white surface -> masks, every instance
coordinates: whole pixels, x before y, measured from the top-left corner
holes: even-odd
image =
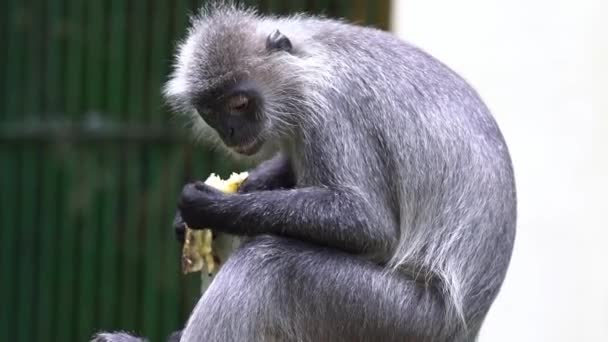
[[[600,0],[565,1],[561,0],[403,0],[394,0],[392,27],[398,35],[430,52],[469,80],[492,110],[504,133],[514,161],[519,201],[518,231],[512,262],[504,286],[483,327],[479,341],[608,341],[608,131],[608,6]]]

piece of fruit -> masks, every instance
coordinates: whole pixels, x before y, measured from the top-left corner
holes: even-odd
[[[192,229],[186,226],[185,240],[182,252],[182,270],[184,274],[201,271],[206,268],[209,275],[216,271],[217,265],[216,260],[220,260],[213,249],[213,232],[209,229]],[[248,176],[247,172],[238,173],[233,173],[227,180],[223,180],[218,176],[212,173],[204,183],[222,191],[228,193],[233,193],[237,191],[239,187]]]

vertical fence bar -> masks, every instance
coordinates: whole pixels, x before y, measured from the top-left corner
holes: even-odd
[[[107,97],[106,101],[109,114],[114,120],[126,120],[124,110],[126,88],[126,83],[127,79],[125,76],[127,69],[127,40],[128,36],[127,25],[127,2],[120,0],[111,0],[108,18],[108,29],[109,33],[107,54],[109,69],[108,67]]]
[[[302,12],[306,11],[307,7],[306,1],[304,0],[294,0],[289,2],[289,11],[292,12]]]
[[[135,144],[128,143],[125,148],[126,154],[125,165],[127,173],[126,193],[127,197],[127,213],[123,246],[125,261],[123,272],[123,289],[122,322],[126,328],[135,330],[140,327],[141,314],[140,299],[138,295],[143,284],[141,277],[141,237],[140,230],[144,223],[142,213],[146,205],[145,200],[141,195],[141,190],[143,182],[141,165],[142,159],[142,148]],[[145,24],[146,3],[142,0],[129,1],[129,39],[128,60],[129,66],[127,118],[127,122],[134,123],[142,122],[145,118],[146,111],[144,98],[145,74]]]
[[[308,9],[310,13],[317,13],[325,15],[327,14],[327,10],[326,6],[323,6],[323,3],[328,1],[313,0],[309,0],[308,3]]]
[[[169,28],[170,18],[166,13],[170,13],[168,0],[154,0],[149,16],[153,19],[148,32],[148,40],[150,43],[148,58],[148,68],[147,73],[149,76],[147,87],[148,90],[150,118],[149,122],[156,124],[163,124],[167,122],[167,118],[163,109],[161,98],[161,88],[163,84],[164,75],[166,75],[169,62],[169,51],[167,51],[169,36]]]
[[[160,340],[165,338],[169,331],[162,331],[159,322],[161,301],[159,297],[162,293],[160,287],[160,272],[158,263],[152,261],[157,260],[161,252],[160,245],[167,242],[167,236],[162,232],[168,232],[170,225],[163,226],[162,223],[168,221],[161,216],[162,198],[166,195],[162,192],[165,181],[162,177],[163,169],[168,167],[164,162],[163,153],[167,149],[162,147],[160,143],[153,143],[148,145],[146,151],[149,164],[147,170],[149,182],[146,187],[148,200],[147,205],[147,224],[145,228],[144,263],[143,311],[143,321],[142,328],[145,336],[155,339]],[[162,124],[167,122],[160,102],[161,76],[166,73],[167,57],[168,23],[168,4],[166,0],[154,0],[149,9],[149,17],[153,20],[148,25],[148,40],[150,44],[148,59],[148,106],[150,114],[148,121],[157,124]]]
[[[21,153],[20,163],[23,176],[20,185],[20,189],[23,193],[19,205],[20,224],[18,228],[19,235],[18,244],[19,248],[18,257],[18,303],[16,312],[17,316],[17,341],[28,342],[32,340],[34,331],[30,326],[35,320],[34,312],[37,306],[37,293],[34,286],[39,275],[37,271],[37,255],[39,242],[38,235],[41,229],[38,219],[38,204],[40,182],[38,168],[41,164],[39,150],[35,144],[22,144],[19,149]],[[26,24],[26,30],[27,52],[25,61],[26,69],[26,78],[25,96],[28,100],[24,102],[21,111],[26,114],[22,117],[24,124],[27,119],[41,114],[42,110],[41,102],[42,96],[40,83],[38,79],[41,73],[42,58],[41,49],[43,45],[42,33],[44,32],[44,21],[41,15],[43,3],[32,1],[27,3],[27,9],[30,19]],[[39,24],[43,29],[39,29],[35,22]]]
[[[98,204],[97,199],[100,166],[96,157],[99,151],[96,144],[82,146],[87,153],[81,162],[81,166],[85,171],[83,185],[87,192],[83,192],[89,207],[85,209],[84,225],[80,228],[79,261],[80,265],[78,275],[79,295],[77,311],[79,320],[76,338],[78,340],[85,340],[93,334],[96,316],[97,279],[99,273],[95,267],[99,253],[97,237],[100,223],[95,220],[95,208]],[[86,110],[88,115],[101,116],[103,97],[103,76],[104,68],[102,47],[104,43],[103,25],[104,11],[103,3],[99,1],[86,1],[84,33],[85,41],[85,72],[84,95],[87,106]]]
[[[38,237],[37,216],[37,202],[39,181],[37,173],[39,165],[39,154],[34,144],[23,144],[20,148],[21,181],[19,185],[21,194],[19,204],[19,214],[22,218],[19,220],[17,245],[18,251],[18,285],[17,290],[18,298],[16,310],[17,320],[17,341],[28,342],[33,340],[32,336],[33,330],[30,325],[34,320],[33,312],[36,305],[35,298],[33,298],[35,278],[35,255]]]
[[[352,21],[356,21],[357,19],[353,14],[353,8],[359,0],[334,0],[336,4],[336,6],[338,10],[338,16],[342,18],[347,18]]]
[[[54,337],[55,327],[52,320],[54,308],[59,305],[54,294],[57,282],[57,252],[59,244],[58,237],[58,229],[59,207],[57,199],[58,161],[58,149],[54,146],[43,146],[43,157],[46,161],[46,165],[41,168],[43,173],[42,179],[41,208],[41,231],[39,237],[40,244],[39,265],[40,278],[37,283],[38,289],[38,304],[37,321],[34,338],[39,341]],[[61,35],[64,28],[63,17],[62,0],[49,0],[46,13],[47,23],[45,53],[46,58],[45,79],[45,109],[55,117],[62,111],[60,102],[61,82],[63,37]]]
[[[389,30],[390,4],[390,0],[379,0],[376,6],[370,6],[376,9],[374,17],[370,18],[370,23],[373,23],[377,27],[384,30]]]
[[[26,100],[22,109],[22,115],[21,119],[27,120],[45,115],[45,109],[41,103],[44,98],[43,87],[40,77],[43,73],[42,67],[44,64],[43,48],[45,44],[44,35],[47,30],[45,17],[43,15],[45,2],[30,0],[27,3],[27,19],[24,19],[26,30],[24,39],[27,43],[26,48],[27,52],[25,56],[26,74],[25,78],[26,83],[23,89]]]
[[[374,20],[379,16],[379,11],[378,6],[376,6],[370,5],[368,1],[364,1],[363,4],[364,4],[363,9],[364,7],[364,24],[367,25],[374,27],[379,27],[378,23]],[[380,2],[379,0],[378,3]]]
[[[51,318],[53,314],[52,309],[61,304],[57,302],[53,293],[55,290],[54,282],[55,268],[55,263],[57,259],[57,232],[58,228],[57,223],[59,206],[57,199],[57,192],[58,170],[56,150],[55,146],[47,146],[42,149],[47,163],[43,169],[41,201],[41,230],[38,238],[41,244],[39,259],[41,277],[38,282],[38,308],[36,329],[33,329],[37,336],[33,339],[37,341],[42,341],[54,336],[54,331]]]
[[[285,1],[277,0],[268,0],[268,5],[270,10],[269,13],[278,14],[287,14],[289,11],[289,7]]]
[[[179,287],[182,275],[179,269],[179,258],[180,252],[178,246],[170,229],[168,229],[168,234],[165,233],[161,235],[168,241],[164,243],[163,253],[161,279],[162,287],[165,291],[165,295],[162,299],[162,333],[170,332],[181,328],[185,323],[184,319],[181,319],[178,309],[179,298],[183,295]],[[164,199],[162,200],[163,226],[170,227],[176,210],[176,203],[183,172],[183,149],[181,145],[171,144],[168,149],[166,173],[162,174],[165,180]]]
[[[78,304],[75,309],[77,314],[78,319],[76,322],[76,341],[87,341],[93,333],[95,306],[95,287],[98,286],[97,279],[98,272],[95,266],[97,247],[96,234],[95,230],[97,225],[95,218],[96,194],[98,190],[98,172],[100,167],[97,163],[96,154],[93,146],[84,146],[79,149],[80,161],[80,189],[78,199],[79,202],[85,204],[81,209],[82,216],[81,225],[79,225],[80,235],[79,243],[77,248],[79,256],[77,279],[78,289]]]
[[[74,322],[79,322],[76,312],[77,299],[73,297],[77,294],[77,252],[79,231],[82,227],[78,226],[78,218],[79,212],[74,203],[75,192],[79,190],[75,186],[77,178],[81,171],[78,159],[80,155],[73,146],[67,145],[65,151],[65,159],[63,175],[64,185],[69,187],[63,192],[62,215],[59,225],[60,232],[58,236],[61,243],[58,272],[58,304],[56,314],[52,317],[56,331],[56,341],[74,341],[76,330]],[[76,120],[83,109],[83,39],[82,35],[83,27],[83,2],[79,0],[69,0],[66,4],[67,16],[67,29],[65,99],[64,97],[66,118],[70,120]]]
[[[99,242],[101,258],[100,273],[103,278],[99,285],[99,318],[95,326],[95,330],[113,330],[120,329],[117,318],[118,310],[120,301],[118,299],[118,286],[117,282],[119,269],[117,248],[119,244],[118,233],[119,228],[117,216],[119,202],[118,197],[119,191],[118,168],[117,154],[119,154],[119,150],[116,143],[109,143],[104,146],[99,160],[100,164],[104,165],[101,183],[102,183],[102,199],[101,216],[99,221],[102,228],[99,238]]]
[[[158,198],[162,195],[158,192],[161,180],[159,176],[162,171],[162,166],[158,161],[158,148],[155,146],[147,146],[144,152],[145,158],[148,162],[146,171],[148,183],[144,185],[146,190],[143,194],[146,199],[146,224],[144,228],[144,243],[143,264],[144,268],[142,296],[142,331],[145,336],[160,339],[160,332],[157,322],[159,305],[160,301],[158,288],[159,284],[158,264],[159,242],[159,208]]]
[[[2,158],[4,166],[1,171],[3,184],[2,191],[2,216],[0,216],[2,227],[0,231],[0,256],[0,267],[2,280],[0,284],[0,299],[3,304],[0,308],[0,336],[3,340],[16,341],[16,320],[17,298],[16,293],[18,285],[15,273],[18,260],[18,247],[16,243],[18,234],[18,198],[20,192],[18,187],[19,179],[19,158],[18,152],[14,145],[6,144],[3,148]],[[24,38],[20,14],[24,11],[23,4],[19,0],[6,1],[6,30],[5,51],[0,51],[5,57],[6,63],[0,67],[5,70],[5,78],[0,81],[5,83],[4,99],[0,114],[0,120],[8,122],[14,119],[21,110],[23,95],[20,91],[23,87],[23,54],[24,50],[23,46]]]
[[[143,285],[139,273],[140,247],[139,234],[141,211],[144,204],[139,190],[142,184],[142,179],[139,166],[140,160],[140,148],[135,144],[129,144],[123,148],[124,152],[123,166],[126,172],[124,185],[126,199],[125,203],[124,230],[124,236],[121,243],[123,259],[123,277],[121,286],[122,296],[120,326],[124,329],[136,331],[138,327],[138,316],[139,312],[138,293]]]
[[[24,79],[24,57],[26,49],[24,45],[26,41],[24,34],[25,28],[25,20],[26,8],[24,2],[17,0],[9,0],[7,4],[8,9],[7,13],[8,17],[7,25],[8,25],[6,46],[6,50],[1,53],[7,54],[7,63],[0,67],[4,67],[6,71],[6,77],[3,81],[5,82],[6,98],[4,117],[5,122],[9,122],[16,119],[20,114],[22,102],[24,95],[22,91],[25,84]]]
[[[61,73],[63,69],[62,63],[64,52],[65,33],[64,0],[46,0],[48,4],[46,15],[48,19],[48,29],[46,33],[45,51],[46,59],[45,85],[44,92],[46,109],[56,117],[63,112],[61,95],[62,87],[62,78]]]
[[[103,229],[100,239],[101,257],[101,273],[105,280],[100,289],[100,295],[99,320],[96,328],[106,330],[119,329],[118,319],[120,306],[119,273],[121,267],[119,256],[119,232],[122,228],[119,223],[120,187],[121,182],[117,179],[121,176],[120,167],[121,146],[116,142],[111,142],[103,147],[102,161],[106,168],[106,184],[104,193],[101,224]],[[124,92],[126,79],[124,75],[126,67],[126,2],[121,0],[112,0],[110,4],[107,19],[107,23],[109,35],[107,52],[108,76],[106,87],[106,100],[107,116],[116,122],[120,122],[123,114],[125,99]]]
[[[59,239],[60,231],[59,220],[61,219],[60,202],[65,199],[60,197],[59,188],[62,152],[61,144],[57,143],[46,147],[45,155],[48,160],[47,167],[43,169],[44,174],[43,183],[43,203],[45,210],[42,218],[45,223],[45,236],[41,236],[40,240],[45,248],[41,250],[41,274],[50,274],[54,276],[43,276],[44,280],[39,282],[41,308],[38,314],[38,341],[55,336],[57,329],[52,320],[55,308],[60,305],[55,294],[57,290],[58,281],[57,276],[59,268],[59,251],[62,246]],[[65,111],[63,94],[65,86],[65,59],[66,31],[65,0],[48,0],[47,12],[48,24],[46,51],[47,60],[46,67],[46,108],[52,118],[61,121]]]
[[[9,7],[9,1],[1,1],[0,4],[0,61],[0,80],[6,80],[6,68],[2,66],[7,65],[7,54],[6,50],[8,47],[8,35],[10,22]],[[6,97],[6,82],[0,82],[0,120],[2,120],[3,114]]]
[[[127,109],[128,123],[144,123],[148,115],[147,103],[145,101],[146,91],[148,88],[146,84],[146,75],[145,73],[148,60],[146,59],[147,51],[146,28],[147,20],[147,0],[133,0],[129,2],[129,53],[128,60],[129,70],[128,92],[129,100]]]
[[[0,308],[0,341],[16,341],[15,316],[14,312],[17,304],[15,299],[16,283],[15,273],[17,261],[18,245],[16,244],[18,231],[17,230],[17,217],[16,215],[18,207],[17,202],[19,198],[18,153],[12,144],[0,144],[0,182],[1,186],[0,197],[0,238],[0,299],[3,304]]]

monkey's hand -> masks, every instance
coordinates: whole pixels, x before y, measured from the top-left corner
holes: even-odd
[[[220,220],[222,204],[227,197],[232,196],[214,188],[200,181],[188,184],[183,189],[178,204],[179,214],[181,214],[182,222],[194,229],[200,229],[205,227],[216,228],[221,224]]]
[[[291,188],[295,186],[295,178],[291,164],[288,158],[282,155],[277,155],[277,156],[262,163],[249,172],[249,176],[238,189],[238,193],[247,193],[257,191],[261,191]]]

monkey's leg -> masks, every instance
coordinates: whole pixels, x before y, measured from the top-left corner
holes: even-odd
[[[259,236],[245,244],[230,257],[195,308],[183,332],[181,342],[206,341],[441,341],[463,341],[459,324],[446,321],[445,309],[440,293],[436,289],[419,284],[401,275],[388,273],[375,264],[348,254],[276,236]]]

